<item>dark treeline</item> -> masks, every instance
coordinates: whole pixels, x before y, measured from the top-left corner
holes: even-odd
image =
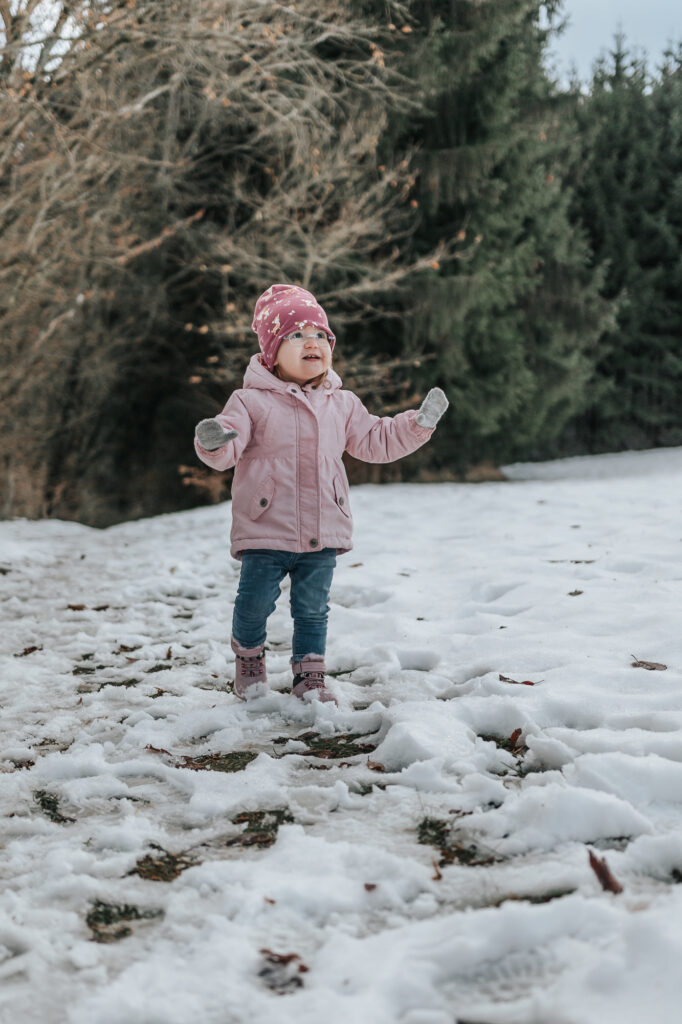
[[[572,97],[578,145],[571,166],[573,219],[585,226],[591,248],[591,264],[602,272],[601,294],[613,307],[613,321],[600,338],[588,399],[562,440],[565,447],[592,452],[682,444],[682,156],[682,45],[669,52],[655,74],[648,71],[644,61],[630,54],[622,38],[617,38],[612,52],[596,65],[589,95]]]
[[[559,86],[545,69],[545,55],[562,2],[530,0],[294,0],[287,4],[219,0],[62,0],[41,23],[35,0],[3,8],[0,121],[1,514],[76,518],[95,526],[228,497],[230,474],[212,474],[196,464],[192,444],[194,422],[217,411],[240,380],[256,340],[249,327],[255,298],[272,281],[294,281],[312,289],[326,307],[339,339],[334,366],[375,412],[414,407],[430,385],[443,386],[453,403],[431,446],[395,467],[349,467],[354,479],[462,479],[481,463],[682,443],[682,50],[672,51],[654,71],[633,55],[622,38],[597,65],[590,85]]]

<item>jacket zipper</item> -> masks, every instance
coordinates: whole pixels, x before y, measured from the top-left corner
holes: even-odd
[[[298,398],[294,395],[295,430],[296,436],[296,479],[295,483],[296,489],[296,517],[298,525],[299,535],[299,547],[303,548],[302,531],[302,525],[300,507],[300,426],[299,416]]]
[[[321,550],[321,542],[320,538],[321,528],[321,506],[319,460],[319,425],[317,416],[308,397],[305,397],[314,420],[316,433],[315,448],[314,470],[316,479],[316,538],[318,542],[317,550]],[[297,519],[299,527],[299,546],[305,551],[310,550],[309,544],[304,541],[302,530],[302,522],[300,510],[300,468],[299,449],[300,427],[298,395],[295,395],[296,441],[296,485]],[[301,395],[306,394],[301,390]]]

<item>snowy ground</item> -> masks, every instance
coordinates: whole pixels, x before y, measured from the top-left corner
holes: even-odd
[[[273,694],[247,707],[226,689],[233,662],[227,639],[239,565],[226,554],[229,504],[100,530],[54,521],[0,523],[2,613],[0,706],[0,1020],[5,1024],[320,1024],[453,1024],[458,1021],[500,1024],[679,1024],[682,987],[682,654],[682,449],[510,468],[511,483],[477,485],[367,486],[353,489],[357,548],[340,559],[333,588],[328,657],[340,706],[302,705],[287,693],[290,622],[286,589],[271,621],[269,663]],[[624,891],[605,892],[588,861],[589,851],[604,859]],[[668,667],[632,667],[635,659]]]

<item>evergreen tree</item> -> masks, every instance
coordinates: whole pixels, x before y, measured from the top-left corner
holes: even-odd
[[[682,263],[682,221],[680,216],[682,188],[682,75],[680,50],[669,53],[658,78],[652,78],[643,60],[631,56],[622,37],[617,37],[613,51],[596,64],[589,94],[580,101],[577,113],[583,149],[577,171],[576,210],[589,232],[596,267],[604,269],[603,296],[617,305],[616,321],[603,337],[603,353],[597,368],[599,398],[574,426],[576,436],[592,451],[682,443],[682,415],[678,401],[682,379],[682,296],[680,292],[680,270]]]
[[[549,30],[539,26],[541,9],[552,15],[557,5],[528,0],[475,4],[461,0],[430,0],[409,6],[413,19],[408,40],[416,39],[406,58],[426,97],[427,112],[395,121],[393,143],[417,145],[417,176],[413,195],[418,221],[413,238],[414,252],[422,252],[441,240],[457,240],[458,258],[413,281],[403,295],[402,344],[408,352],[427,353],[419,384],[441,383],[453,401],[446,426],[436,434],[434,451],[441,465],[459,469],[478,459],[496,460],[543,451],[580,406],[593,368],[595,343],[604,323],[605,311],[594,275],[588,270],[589,250],[584,232],[569,221],[569,191],[563,165],[569,143],[562,129],[560,100],[542,65]]]
[[[655,300],[651,310],[656,313],[657,338],[662,370],[657,376],[659,418],[656,426],[656,444],[682,444],[682,411],[679,398],[682,391],[682,43],[675,48],[667,52],[657,85],[652,94],[655,120],[660,124],[659,145],[659,171],[660,193],[664,201],[664,215],[661,226],[661,264],[656,279]]]

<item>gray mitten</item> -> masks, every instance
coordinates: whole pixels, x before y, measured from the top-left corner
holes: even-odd
[[[447,397],[441,389],[436,387],[430,390],[422,403],[418,412],[416,420],[419,426],[430,428],[435,427],[438,421],[448,407],[449,403]]]
[[[238,437],[238,432],[234,430],[226,431],[215,418],[201,420],[195,429],[196,437],[201,447],[209,451],[214,451],[223,446],[231,440]]]

